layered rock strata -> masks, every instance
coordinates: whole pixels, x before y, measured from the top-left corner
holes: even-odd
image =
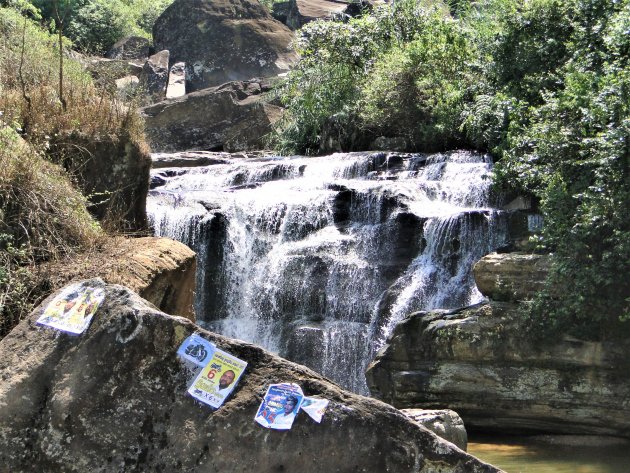
[[[550,260],[549,255],[541,255],[521,253],[511,253],[501,254],[493,253],[482,258],[474,265],[473,271],[478,289],[485,296],[496,301],[519,301],[531,299],[543,288],[549,270]]]
[[[457,411],[469,429],[510,433],[549,433],[579,435],[606,435],[630,437],[630,401],[627,394],[630,390],[630,342],[593,342],[564,337],[545,344],[534,343],[523,336],[525,329],[517,303],[491,302],[455,311],[418,312],[411,314],[396,328],[367,371],[368,384],[373,395],[397,407],[448,408]]]

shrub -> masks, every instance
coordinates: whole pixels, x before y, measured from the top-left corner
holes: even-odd
[[[63,31],[74,43],[75,48],[91,53],[103,54],[117,41],[124,37],[134,35],[150,38],[153,25],[158,17],[174,0],[56,0],[32,0],[32,4],[40,10],[45,20],[51,21],[54,30],[62,26]],[[14,2],[24,2],[27,0],[10,0]]]
[[[427,151],[455,148],[463,143],[463,137],[460,131],[460,122],[467,91],[473,81],[467,64],[474,55],[474,49],[457,23],[445,17],[438,11],[421,11],[415,18],[414,25],[417,31],[412,40],[390,50],[379,56],[363,84],[360,105],[360,115],[364,122],[364,126],[372,130],[375,135],[396,136],[405,135],[414,148]]]
[[[33,264],[44,260],[69,254],[89,247],[102,236],[100,228],[87,211],[85,198],[75,189],[66,173],[62,168],[47,161],[9,127],[3,127],[0,133],[0,339],[26,314],[31,310],[37,298],[32,295],[36,279]]]

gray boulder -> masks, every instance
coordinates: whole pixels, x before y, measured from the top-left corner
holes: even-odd
[[[296,54],[289,49],[294,35],[286,26],[271,17],[265,8],[255,0],[176,0],[157,20],[153,29],[154,42],[157,49],[168,49],[171,54],[171,64],[178,62],[186,62],[186,90],[190,92],[221,84],[229,81],[246,80],[255,77],[269,77],[288,71],[297,58]]]
[[[153,152],[171,152],[188,150],[241,151],[264,148],[264,138],[271,130],[273,124],[282,116],[282,108],[262,100],[262,93],[270,90],[270,85],[261,79],[243,82],[232,82],[186,95],[179,98],[166,100],[140,110],[146,121],[146,135]]]
[[[630,390],[630,341],[594,342],[565,337],[544,343],[530,340],[523,336],[525,328],[518,304],[492,302],[454,311],[419,312],[410,315],[399,324],[369,367],[366,375],[371,394],[399,408],[453,409],[462,417],[468,429],[520,434],[541,433],[630,437],[630,404],[622,401]]]
[[[151,41],[147,38],[136,36],[130,36],[122,39],[115,43],[105,55],[106,58],[113,59],[129,60],[132,59],[145,59],[150,55]]]
[[[360,15],[363,11],[371,9],[374,5],[385,3],[380,0],[362,0],[358,1],[354,0],[290,0],[286,6],[282,4],[278,7],[276,15],[281,18],[285,18],[285,22],[289,28],[296,30],[308,23],[317,20],[329,20],[335,18],[340,18]]]
[[[91,213],[101,221],[107,221],[111,224],[120,224],[119,228],[123,227],[130,230],[147,230],[146,199],[149,187],[151,159],[145,143],[126,136],[116,138],[109,136],[93,136],[78,132],[68,134],[60,134],[51,141],[51,152],[70,157],[64,164],[67,170],[77,177],[77,183],[84,195],[89,196]]]
[[[169,50],[163,50],[148,58],[143,67],[142,74],[142,80],[146,93],[152,101],[159,101],[166,98],[166,92],[169,81]]]
[[[105,288],[105,298],[86,333],[74,337],[34,324],[48,300],[0,342],[0,463],[7,472],[32,472],[35,464],[41,471],[89,472],[134,471],[176,471],[199,472],[235,471],[334,472],[441,472],[480,473],[500,471],[472,457],[413,422],[397,410],[381,402],[346,392],[309,369],[282,359],[254,346],[204,331],[186,319],[166,315],[124,287],[91,280],[92,285]],[[186,392],[189,373],[175,353],[181,341],[196,331],[223,349],[249,363],[235,391],[217,411],[192,399]],[[268,384],[280,381],[299,383],[307,395],[315,395],[330,399],[330,405],[320,425],[301,412],[290,431],[269,431],[253,421]]]
[[[401,412],[433,432],[437,435],[453,443],[465,452],[467,448],[467,433],[463,422],[460,416],[455,412],[449,409],[437,410],[415,409],[402,409]]]

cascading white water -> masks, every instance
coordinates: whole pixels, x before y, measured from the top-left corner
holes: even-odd
[[[206,326],[225,335],[250,341],[317,369],[349,389],[367,394],[363,372],[371,357],[397,323],[407,312],[435,308],[452,308],[481,301],[470,272],[474,261],[504,243],[505,236],[502,213],[489,207],[489,180],[484,177],[492,169],[489,158],[465,151],[427,156],[377,153],[349,153],[314,158],[298,157],[249,160],[237,158],[207,167],[153,171],[162,184],[151,191],[148,206],[155,233],[185,242],[198,252],[197,320]]]

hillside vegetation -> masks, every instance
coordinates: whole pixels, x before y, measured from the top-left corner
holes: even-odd
[[[497,187],[528,193],[535,197],[545,218],[544,228],[535,244],[538,251],[554,253],[554,268],[546,292],[533,302],[528,313],[534,333],[549,335],[561,330],[597,339],[604,332],[615,332],[619,321],[630,317],[630,183],[628,175],[630,155],[630,0],[510,0],[450,1],[447,5],[411,0],[401,0],[349,22],[315,22],[303,27],[297,46],[302,60],[279,91],[288,111],[275,136],[276,147],[288,153],[316,153],[323,149],[364,149],[378,136],[403,138],[409,150],[428,151],[467,147],[490,151],[498,161],[494,178]]]
[[[62,54],[60,62],[59,38],[40,26],[38,13],[26,2],[20,2],[20,8],[0,8],[0,338],[28,311],[41,295],[35,291],[38,263],[66,256],[93,247],[105,237],[101,226],[90,215],[86,198],[78,189],[73,171],[80,167],[86,158],[83,150],[72,144],[76,131],[91,137],[107,136],[113,139],[120,137],[137,142],[143,140],[142,127],[132,105],[122,103],[107,91],[97,88],[80,64]],[[61,45],[64,51],[71,43],[62,36]]]

